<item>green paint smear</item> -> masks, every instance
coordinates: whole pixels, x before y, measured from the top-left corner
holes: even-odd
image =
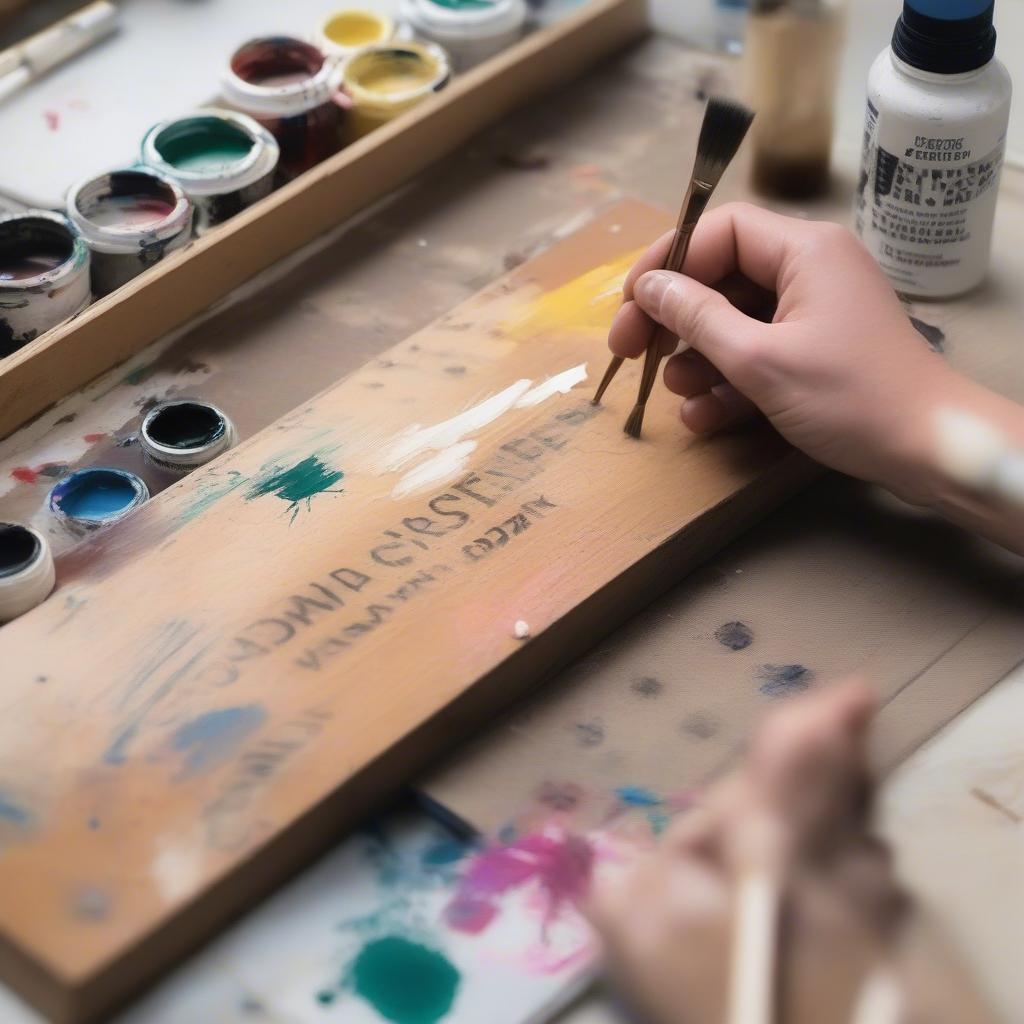
[[[398,936],[389,936],[372,941],[364,946],[351,967],[351,980],[357,994],[370,1003],[381,1017],[396,1024],[436,1024],[446,1016],[452,1007],[460,979],[458,971],[441,953]]]
[[[246,493],[246,501],[272,494],[290,503],[295,513],[302,501],[309,502],[315,495],[330,491],[333,485],[340,481],[345,474],[341,471],[332,469],[324,464],[316,455],[307,457],[290,468],[275,470],[257,481],[253,485]]]

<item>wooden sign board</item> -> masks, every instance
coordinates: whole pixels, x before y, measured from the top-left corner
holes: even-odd
[[[608,359],[605,337],[626,270],[641,248],[670,222],[667,213],[625,202],[220,459],[159,495],[131,519],[72,550],[59,567],[60,588],[44,605],[0,630],[3,707],[0,723],[0,956],[4,978],[56,1020],[95,1019],[326,845],[372,805],[510,701],[583,650],[803,483],[814,469],[766,429],[698,442],[678,422],[676,401],[659,387],[640,442],[625,436],[621,428],[636,394],[639,367],[626,367],[600,409],[588,402]]]

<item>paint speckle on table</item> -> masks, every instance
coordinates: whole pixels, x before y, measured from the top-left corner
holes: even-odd
[[[373,940],[364,946],[350,967],[351,983],[355,992],[372,1006],[381,1017],[396,1024],[438,1024],[452,1008],[460,982],[459,972],[440,952],[397,935],[392,935]]]
[[[60,126],[60,116],[59,112],[51,109],[47,109],[41,112],[48,129],[52,132],[58,131]]]
[[[945,347],[945,334],[941,329],[934,325],[929,324],[915,317],[911,316],[910,321],[913,327],[918,331],[928,344],[933,351],[939,352],[943,352]]]
[[[802,664],[762,664],[757,671],[757,678],[760,692],[769,697],[783,697],[805,691],[810,687],[815,677],[813,672]]]
[[[744,650],[754,642],[754,633],[746,623],[738,620],[724,623],[715,630],[714,637],[721,645],[733,651]]]
[[[513,633],[516,638],[521,640],[529,638],[531,633],[529,625],[526,621],[521,619],[514,622]]]
[[[172,740],[174,749],[184,754],[184,775],[189,776],[213,767],[231,757],[241,743],[263,724],[267,715],[260,705],[252,704],[214,710],[201,715],[179,727],[175,732]]]
[[[630,686],[631,691],[639,697],[646,700],[654,699],[660,696],[664,690],[664,684],[654,677],[650,676],[645,676],[633,681]]]
[[[593,747],[601,745],[605,738],[605,729],[603,723],[597,719],[589,722],[576,723],[573,728],[576,739],[580,746],[587,747]]]
[[[624,786],[616,789],[615,794],[617,799],[623,804],[630,807],[641,807],[645,808],[659,805],[663,803],[662,797],[650,790],[639,786]]]
[[[718,734],[720,727],[718,720],[713,716],[699,711],[691,714],[682,722],[682,731],[698,739],[705,740],[710,739]]]
[[[558,812],[570,812],[578,808],[584,800],[585,793],[582,787],[572,782],[555,782],[547,781],[542,783],[537,793],[537,801],[552,810]]]
[[[246,493],[246,500],[252,500],[269,495],[273,495],[289,503],[293,522],[303,501],[310,509],[313,497],[325,493],[342,493],[333,486],[343,479],[344,473],[328,466],[316,455],[311,455],[288,467],[274,467],[254,482]]]

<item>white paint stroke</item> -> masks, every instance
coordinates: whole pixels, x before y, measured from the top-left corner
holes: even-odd
[[[517,408],[531,407],[539,404],[555,394],[566,394],[578,384],[587,379],[587,363],[582,363],[549,378],[523,394],[515,403]]]
[[[203,859],[200,842],[193,838],[170,836],[160,836],[157,842],[158,850],[151,864],[151,876],[165,904],[173,904],[194,893],[201,882],[203,873]]]
[[[440,451],[461,441],[466,434],[486,426],[514,407],[517,402],[531,388],[532,380],[521,379],[497,394],[458,414],[440,423],[427,427],[416,424],[408,428],[395,438],[384,452],[381,467],[384,472],[396,470],[413,458],[428,451]]]
[[[422,462],[417,466],[403,475],[391,492],[393,498],[401,498],[425,489],[458,473],[465,469],[470,455],[477,449],[477,441],[467,440],[452,445]]]

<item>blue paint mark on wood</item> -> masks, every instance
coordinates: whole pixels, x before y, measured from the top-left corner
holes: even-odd
[[[188,776],[209,769],[229,758],[241,743],[264,723],[267,714],[261,706],[253,704],[219,709],[201,715],[184,724],[175,731],[173,738],[173,747],[185,755],[184,775]]]
[[[0,789],[0,820],[19,826],[28,826],[32,820],[32,814],[9,794]]]
[[[651,807],[660,805],[663,801],[661,797],[649,790],[638,786],[627,786],[616,789],[615,793],[620,802],[632,807]]]

